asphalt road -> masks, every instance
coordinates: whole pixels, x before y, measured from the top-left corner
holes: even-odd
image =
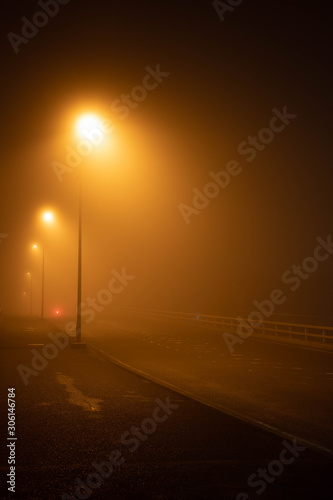
[[[97,317],[91,324],[84,324],[85,339],[102,350],[129,365],[177,387],[183,392],[259,424],[263,424],[304,440],[316,447],[333,451],[333,353],[264,341],[250,337],[241,345],[235,346],[235,352],[231,355],[220,332],[181,324],[115,315],[113,320],[102,320]]]
[[[7,325],[1,333],[1,433],[2,441],[1,478],[1,498],[44,499],[68,498],[125,499],[220,499],[246,500],[259,498],[273,500],[283,499],[322,500],[332,497],[333,490],[331,477],[332,460],[325,456],[299,447],[299,443],[291,442],[190,399],[108,362],[102,357],[88,350],[44,348],[52,342],[46,333],[57,329],[36,323],[23,322]],[[6,461],[9,452],[7,436],[7,387],[15,388],[16,413],[15,434],[15,470],[16,492],[9,495],[5,482],[9,467]],[[34,369],[35,374],[21,370],[23,366]],[[101,470],[99,466],[104,461],[110,462]],[[45,352],[50,358],[44,367]],[[40,353],[39,361],[35,364],[36,352]],[[87,489],[76,489],[84,483]],[[44,344],[40,346],[28,346],[32,343]]]

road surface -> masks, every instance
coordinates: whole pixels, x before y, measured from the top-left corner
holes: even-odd
[[[220,332],[203,328],[196,328],[190,325],[115,315],[114,320],[104,320],[96,318],[94,322],[84,325],[85,339],[108,354],[130,366],[149,374],[178,388],[183,392],[210,403],[231,413],[260,424],[274,428],[277,432],[290,434],[306,441],[311,445],[333,452],[333,353],[264,341],[250,337],[241,345],[236,346],[234,354],[230,354]]]
[[[1,499],[13,498],[43,500],[60,498],[133,499],[207,499],[246,500],[258,498],[258,491],[265,490],[260,498],[292,500],[299,498],[306,500],[322,500],[332,497],[331,459],[253,426],[163,387],[109,362],[90,350],[76,350],[69,347],[51,349],[48,333],[56,334],[57,330],[47,325],[24,321],[2,330],[0,342],[2,363],[1,386],[1,435],[3,443],[1,466],[2,484]],[[15,388],[16,411],[15,436],[15,494],[9,494],[5,482],[8,466],[6,459],[8,455],[7,441],[7,387]],[[19,365],[34,368],[37,374],[22,378],[18,370]],[[38,370],[32,362],[37,353],[41,356]],[[50,358],[45,367],[41,361],[46,352]],[[258,473],[265,474],[265,479],[258,479]]]

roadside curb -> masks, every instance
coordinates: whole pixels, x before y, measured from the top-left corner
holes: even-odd
[[[106,360],[142,377],[154,383],[165,387],[186,397],[241,421],[256,427],[267,432],[269,432],[285,439],[293,440],[296,439],[298,443],[316,452],[329,458],[333,459],[333,451],[320,445],[316,444],[292,434],[285,432],[282,430],[264,423],[255,419],[252,419],[242,414],[233,411],[221,405],[213,403],[199,396],[194,395],[187,391],[173,384],[158,378],[139,369],[133,367],[108,354],[104,351],[89,343],[86,345],[90,350],[102,356]]]

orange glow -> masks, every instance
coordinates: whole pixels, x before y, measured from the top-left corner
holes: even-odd
[[[47,223],[52,223],[54,219],[54,217],[52,213],[53,212],[48,211],[46,212],[44,212],[43,217],[43,221]]]
[[[100,130],[101,128],[101,122],[97,115],[91,114],[86,114],[82,116],[81,116],[77,122],[77,131],[80,137],[83,135],[83,136],[87,133],[96,128]]]
[[[110,154],[112,148],[112,153],[114,156],[114,128],[110,120],[104,118],[100,115],[89,113],[80,114],[76,122],[75,128],[76,134],[80,139],[79,143],[76,146],[76,154],[82,157],[88,156],[92,153],[94,153],[94,158],[99,160],[104,159]]]

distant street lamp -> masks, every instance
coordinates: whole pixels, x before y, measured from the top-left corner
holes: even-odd
[[[23,292],[24,307],[24,316],[26,313],[26,292]]]
[[[30,276],[30,316],[32,316],[32,302],[33,304],[32,299],[32,273],[28,272],[27,275],[29,278]]]
[[[41,318],[44,319],[44,291],[45,279],[44,275],[45,263],[45,235],[44,224],[43,226],[42,247],[42,288],[41,309]],[[53,222],[54,218],[52,212],[48,211],[44,212],[42,218],[45,224],[49,224]]]
[[[33,250],[36,251],[38,250],[38,246],[37,244],[33,244],[32,247]],[[29,273],[27,274],[31,276],[31,298],[32,296],[32,273]],[[32,309],[32,304],[31,306],[31,311]],[[32,298],[31,301],[32,303]],[[32,312],[31,313],[32,315]]]

